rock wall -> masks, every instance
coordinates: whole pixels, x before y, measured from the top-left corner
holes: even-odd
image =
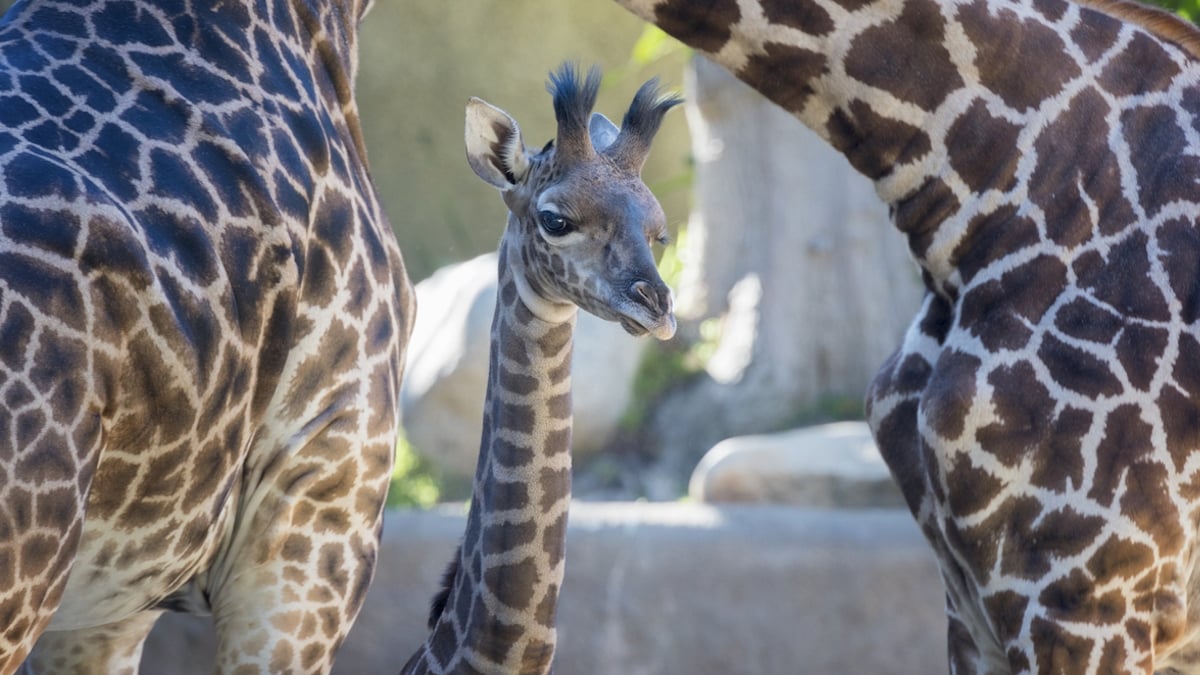
[[[932,555],[907,512],[896,510],[819,510],[774,506],[713,507],[687,504],[577,503],[572,508],[568,539],[567,573],[559,612],[560,645],[555,664],[555,675],[824,675],[838,673],[917,675],[945,672],[945,632],[940,581]],[[389,512],[379,570],[360,618],[341,653],[335,674],[395,673],[424,638],[428,602],[463,530],[465,519],[458,508],[425,512]],[[212,639],[202,620],[170,615],[155,630],[144,654],[143,672],[170,675],[211,672]]]
[[[689,484],[689,497],[702,503],[766,503],[831,508],[859,508],[866,507],[905,508],[904,499],[878,451],[867,424],[863,422],[839,422],[770,434],[735,437],[720,442],[704,456],[693,472]]]

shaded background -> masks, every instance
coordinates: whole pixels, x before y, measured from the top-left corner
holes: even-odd
[[[505,213],[495,190],[480,181],[467,167],[463,142],[464,107],[469,97],[478,96],[510,113],[521,125],[527,144],[537,148],[555,135],[554,116],[545,86],[548,72],[565,60],[602,67],[606,75],[597,108],[618,123],[637,86],[653,75],[661,75],[666,87],[679,91],[685,57],[682,53],[646,68],[632,64],[634,49],[644,24],[614,3],[579,0],[379,0],[366,18],[362,27],[357,95],[363,117],[372,171],[415,282],[425,278],[438,267],[494,249],[504,226]],[[672,224],[678,225],[687,215],[687,133],[681,114],[673,113],[657,140],[644,175],[662,202]]]

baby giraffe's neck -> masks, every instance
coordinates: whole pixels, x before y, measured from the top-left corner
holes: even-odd
[[[550,670],[556,639],[555,614],[564,571],[565,536],[571,489],[571,362],[575,312],[558,324],[534,317],[521,297],[511,269],[506,263],[508,248],[502,243],[500,251],[498,295],[491,333],[490,361],[481,445],[466,533],[443,610],[435,625],[426,651],[448,672],[457,655],[481,672],[544,674]]]

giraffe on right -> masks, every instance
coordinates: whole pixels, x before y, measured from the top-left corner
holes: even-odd
[[[1167,13],[1116,0],[620,0],[622,5],[710,57],[816,131],[874,183],[921,269],[928,294],[896,353],[884,364],[866,394],[867,415],[882,453],[939,561],[946,591],[950,670],[954,673],[1197,673],[1200,665],[1200,229],[1200,31]]]

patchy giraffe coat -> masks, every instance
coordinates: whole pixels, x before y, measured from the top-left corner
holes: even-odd
[[[1200,673],[1200,222],[1200,32],[1163,12],[1112,0],[622,0],[623,5],[712,57],[823,136],[878,187],[924,275],[929,294],[897,352],[882,368],[867,394],[867,411],[881,450],[940,562],[946,590],[952,673]]]
[[[575,322],[579,307],[620,324],[631,334],[669,339],[675,332],[672,296],[656,270],[650,244],[667,236],[662,208],[642,180],[639,172],[663,116],[680,99],[660,96],[653,80],[638,90],[620,129],[592,109],[600,86],[599,70],[592,70],[584,80],[566,64],[549,78],[558,125],[557,139],[539,152],[528,152],[518,125],[507,113],[477,98],[467,105],[466,144],[469,164],[483,180],[500,190],[509,213],[498,256],[498,292],[491,332],[489,376],[483,414],[483,432],[466,532],[432,604],[428,638],[402,668],[402,675],[435,675],[482,672],[498,675],[543,675],[551,670],[557,635],[555,617],[565,570],[566,529],[571,493],[571,362]]]
[[[0,674],[14,671],[41,635],[30,666],[39,671],[111,673],[136,669],[142,639],[165,608],[214,615],[222,672],[325,672],[357,612],[373,569],[397,423],[396,402],[413,303],[401,256],[372,186],[353,95],[356,29],[366,3],[271,0],[189,3],[176,0],[32,0],[18,3],[0,23]]]

